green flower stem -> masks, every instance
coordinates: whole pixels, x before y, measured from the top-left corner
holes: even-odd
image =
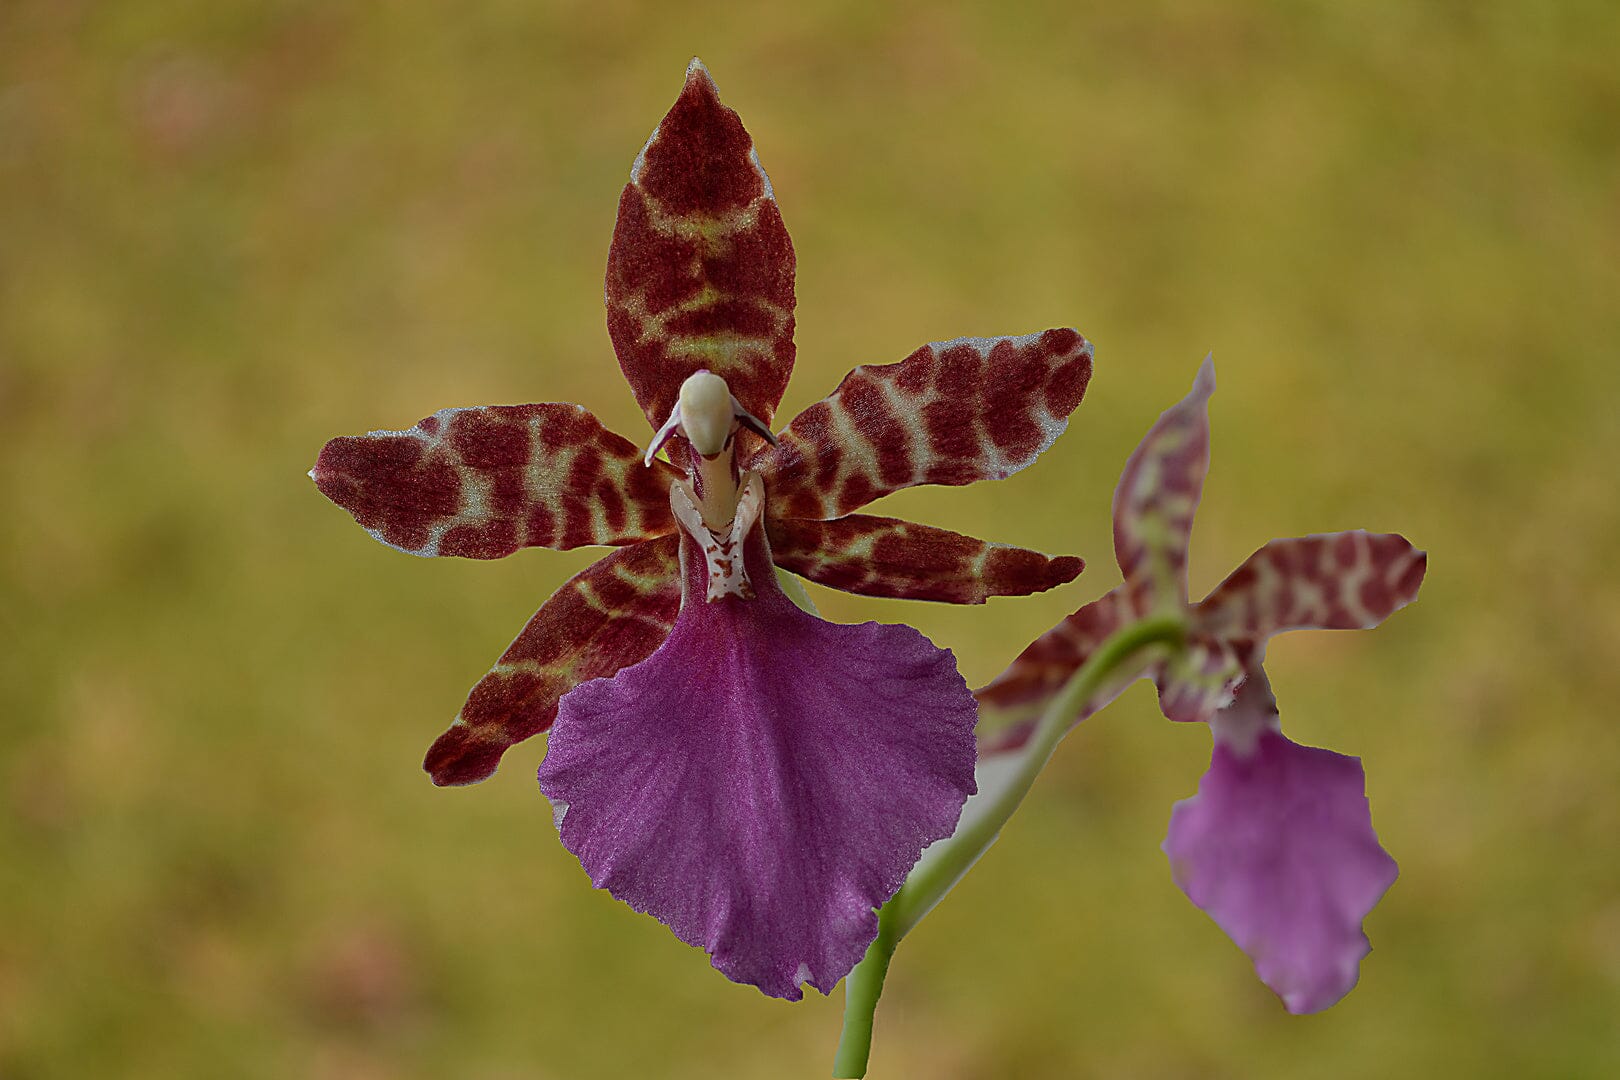
[[[891,900],[879,912],[879,934],[845,982],[846,1001],[844,1027],[833,1068],[834,1078],[863,1078],[869,1055],[874,1015],[891,958],[900,940],[929,912],[994,843],[1082,709],[1124,674],[1133,679],[1154,648],[1181,642],[1186,624],[1177,616],[1152,616],[1124,627],[1108,638],[1067,682],[1043,712],[1013,780],[997,796],[995,802],[965,828],[941,843],[941,850],[924,861]]]
[[[882,992],[884,980],[899,937],[894,931],[895,904],[891,903],[879,909],[879,933],[863,958],[845,979],[845,1014],[843,1027],[833,1066],[833,1078],[860,1078],[865,1076],[870,1052],[876,1004]]]

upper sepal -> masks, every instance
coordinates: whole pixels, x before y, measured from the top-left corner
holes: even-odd
[[[1028,466],[1062,433],[1084,394],[1092,372],[1092,346],[1075,330],[1063,328],[1018,337],[966,338],[924,345],[898,364],[857,366],[826,399],[807,408],[780,433],[780,447],[759,452],[751,464],[766,476],[777,516],[823,519],[841,517],[890,492],[921,484],[961,485],[981,480],[1004,478]]]
[[[1113,506],[1113,532],[1117,561],[1126,580],[1134,609],[1143,613],[1187,603],[1187,558],[1193,520],[1208,469],[1210,437],[1208,401],[1216,385],[1212,358],[1205,358],[1190,392],[1180,403],[1165,411],[1129,458],[1116,490]]]
[[[679,474],[663,461],[643,468],[637,448],[576,404],[543,404],[444,409],[406,431],[381,431],[329,440],[310,474],[323,494],[346,510],[379,541],[413,555],[500,558],[528,545],[565,549],[586,545],[623,545],[670,532],[675,527],[668,506],[668,486]]]
[[[722,105],[706,69],[694,58],[681,93],[636,160],[621,198],[608,261],[605,294],[609,331],[624,374],[652,426],[657,429],[671,415],[682,382],[701,368],[722,377],[745,410],[769,425],[790,376],[794,359],[794,252],[768,180],[737,113]]]

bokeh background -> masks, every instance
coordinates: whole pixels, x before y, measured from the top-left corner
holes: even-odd
[[[874,1077],[1605,1077],[1620,1075],[1620,664],[1620,376],[1620,9],[1605,3],[995,5],[804,3],[763,12],[622,3],[5,2],[0,9],[0,1078],[542,1078],[825,1076],[839,1029],[840,997],[788,1005],[728,983],[658,925],[594,891],[557,840],[532,778],[543,744],[522,745],[486,785],[436,791],[418,770],[421,753],[539,601],[594,555],[531,551],[497,564],[416,560],[376,545],[304,477],[326,437],[406,424],[444,405],[574,399],[635,439],[644,429],[604,335],[600,282],[618,189],[696,52],[752,130],[798,247],[800,361],[782,415],[822,397],[852,364],[897,360],[923,341],[1075,324],[1097,343],[1097,376],[1067,435],[1031,470],[997,486],[906,492],[889,512],[1090,560],[1080,581],[1045,597],[960,610],[814,593],[831,618],[909,620],[956,654],[975,685],[1060,616],[1113,585],[1107,503],[1125,455],[1213,348],[1219,364],[1214,463],[1192,555],[1198,591],[1270,537],[1357,527],[1402,531],[1432,554],[1422,600],[1374,633],[1297,635],[1274,644],[1270,669],[1292,735],[1365,757],[1377,825],[1403,874],[1367,925],[1375,945],[1357,990],[1324,1016],[1288,1018],[1223,935],[1175,891],[1158,847],[1172,801],[1192,793],[1209,749],[1206,732],[1163,723],[1142,686],[1073,735],[1001,843],[900,950],[879,1016]]]

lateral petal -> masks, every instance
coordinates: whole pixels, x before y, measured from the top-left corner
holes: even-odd
[[[1021,596],[1043,591],[1073,580],[1083,568],[1083,561],[1073,556],[1048,556],[1032,550],[989,542],[947,530],[886,517],[852,515],[831,521],[804,519],[770,519],[768,529],[775,564],[824,585],[863,595],[928,600],[960,604],[981,604],[990,596]]]
[[[794,253],[769,182],[737,113],[721,104],[707,70],[694,58],[681,94],[632,165],[630,181],[622,193],[608,261],[605,293],[608,327],[622,370],[651,425],[656,429],[669,417],[684,379],[702,368],[721,376],[746,410],[769,425],[790,376],[794,359]]]
[[[493,774],[506,749],[548,728],[556,717],[559,698],[581,683],[608,676],[647,657],[668,637],[681,601],[677,537],[669,536],[617,550],[573,577],[544,603],[489,673],[476,684],[451,727],[436,740],[425,757],[424,768],[438,786],[476,783]]]
[[[1073,329],[1056,329],[1020,337],[966,338],[925,345],[897,364],[857,366],[828,397],[805,410],[780,433],[780,446],[759,451],[749,466],[763,471],[778,516],[826,519],[841,517],[896,489],[923,484],[962,485],[981,480],[1006,478],[1026,467],[1062,433],[1084,394],[1092,371],[1092,345]]]
[[[1302,628],[1337,629],[1369,629],[1415,599],[1425,574],[1427,556],[1398,534],[1375,534],[1360,530],[1275,540],[1257,550],[1198,605],[1196,618],[1204,633],[1262,641],[1275,633]]]
[[[682,941],[704,948],[722,974],[776,997],[798,1000],[804,981],[827,994],[860,958],[878,930],[874,909],[894,894],[926,844],[950,834],[973,784],[973,701],[951,657],[908,626],[829,624],[795,607],[777,587],[762,529],[750,533],[745,555],[756,596],[704,601],[705,563],[694,544],[683,542],[687,598],[671,636],[651,657],[609,679],[584,684],[563,699],[538,781],[556,809],[562,843],[578,856],[594,885],[666,923]]]
[[[1129,458],[1116,489],[1113,505],[1113,533],[1117,560],[1130,590],[1132,602],[1138,612],[1179,606],[1187,602],[1187,556],[1192,524],[1208,468],[1210,431],[1207,404],[1215,388],[1213,360],[1205,358],[1190,392],[1182,401],[1164,412]]]
[[[669,484],[680,474],[662,461],[643,467],[639,450],[576,404],[542,404],[444,409],[405,431],[381,431],[329,440],[310,474],[323,494],[350,513],[376,539],[407,554],[493,559],[530,545],[566,549],[586,545],[625,545],[668,533],[675,527],[668,506]]]
[[[1372,826],[1363,770],[1358,759],[1291,742],[1275,728],[1275,706],[1262,674],[1250,675],[1227,717],[1241,733],[1236,739],[1223,738],[1219,719],[1212,762],[1196,795],[1175,805],[1164,846],[1177,885],[1253,959],[1257,973],[1293,1013],[1317,1012],[1334,1004],[1356,984],[1360,961],[1371,949],[1361,923],[1397,877],[1397,865],[1379,843]]]

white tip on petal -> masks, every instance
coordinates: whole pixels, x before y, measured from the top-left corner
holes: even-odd
[[[1202,362],[1195,378],[1194,390],[1207,397],[1214,392],[1216,385],[1213,353],[1209,352]]]
[[[713,86],[713,79],[705,65],[698,56],[693,56],[686,67],[685,79],[689,82],[696,78],[700,78]]]

